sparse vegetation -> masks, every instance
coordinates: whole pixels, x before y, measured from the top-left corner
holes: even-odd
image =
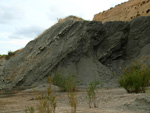
[[[66,77],[62,75],[61,75],[58,73],[56,73],[53,78],[52,80],[53,84],[59,86],[62,90],[63,91],[67,91],[68,89],[66,88],[68,88],[67,84],[68,82],[73,91],[77,90],[76,89],[76,82],[77,82],[74,76],[69,77],[71,76],[66,76]]]
[[[33,90],[35,98],[38,99],[39,99],[39,103],[37,105],[37,109],[39,113],[55,113],[55,112],[57,105],[56,96],[52,93],[51,86],[51,78],[49,77],[48,79],[49,83],[49,87],[47,93],[47,95],[41,95],[37,94],[37,93],[34,89],[34,92]],[[70,77],[64,77],[60,78],[62,77],[59,75],[57,75],[55,79],[54,77],[53,81],[56,83],[57,80],[57,83],[61,81],[62,79],[63,81],[65,83],[63,83],[65,91],[67,91],[68,94],[69,104],[71,107],[71,113],[76,113],[77,105],[77,96],[76,87],[75,83],[76,85],[76,80],[74,76]],[[25,110],[25,113],[34,113],[35,111],[34,107],[31,107],[27,106]]]
[[[61,75],[57,73],[58,74],[55,74],[52,80],[53,80],[53,84],[58,86],[62,88],[62,91],[67,91],[68,94],[69,104],[70,105],[72,109],[71,108],[71,113],[76,113],[77,105],[77,94],[76,89],[77,91],[76,87],[76,83],[77,83],[75,76],[66,76],[66,77]]]
[[[1,55],[0,53],[0,59],[5,58],[6,55]]]
[[[93,107],[91,105],[93,102],[94,108],[97,108],[98,107],[97,102],[97,96],[96,98],[97,89],[96,91],[97,86],[101,84],[101,86],[103,86],[101,82],[97,81],[96,82],[96,78],[94,81],[90,83],[88,88],[87,89],[87,96],[89,100],[89,108]]]
[[[5,57],[6,60],[8,60],[13,56],[15,55],[15,52],[9,51],[7,55]]]
[[[72,85],[75,84],[76,81],[74,77],[71,78],[71,81],[68,81],[66,82],[67,92],[68,93],[69,105],[71,106],[72,109],[71,109],[71,113],[76,113],[76,109],[77,109],[77,92],[76,92],[76,87],[75,87],[76,85]],[[72,83],[73,83],[73,84]]]
[[[0,53],[0,59],[5,58],[7,60],[8,60],[13,56],[22,50],[23,49],[19,49],[15,51],[14,52],[10,51],[9,50],[7,55],[3,54],[2,56]]]
[[[34,94],[37,99],[39,99],[39,103],[37,105],[37,109],[39,113],[55,113],[55,111],[57,106],[56,97],[52,92],[51,87],[51,80],[52,79],[48,78],[49,84],[49,89],[48,87],[47,95],[40,95],[35,92],[37,91],[34,91]]]
[[[28,105],[25,109],[25,113],[35,113],[34,107],[29,107]]]
[[[119,82],[120,86],[124,87],[127,91],[129,93],[134,93],[145,92],[145,87],[146,87],[150,85],[150,66],[147,66],[142,64],[138,62],[135,62],[133,65],[125,69],[122,76],[120,77]]]

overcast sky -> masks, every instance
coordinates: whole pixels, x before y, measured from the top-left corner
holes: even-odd
[[[57,19],[67,17],[65,16],[74,15],[80,17],[87,20],[92,20],[94,15],[105,10],[109,9],[109,8],[126,1],[129,1],[127,0],[0,0],[0,54],[7,54],[8,51],[14,51],[18,49],[23,48],[27,43],[35,38],[40,34],[46,29],[47,29],[51,26],[57,22]]]

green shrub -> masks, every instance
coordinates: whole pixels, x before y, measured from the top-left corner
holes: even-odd
[[[124,87],[127,91],[129,93],[134,93],[145,92],[145,87],[149,86],[150,78],[150,66],[146,66],[141,64],[142,63],[137,62],[136,61],[133,65],[125,69],[122,76],[120,77],[119,82],[120,86]]]
[[[74,92],[76,89],[76,84],[77,82],[75,76],[66,76],[66,77],[61,75],[57,73],[58,74],[55,74],[52,80],[53,84],[59,86],[62,90],[63,91],[67,91],[68,89],[67,88],[68,86],[66,85],[68,85],[73,88],[72,89]]]

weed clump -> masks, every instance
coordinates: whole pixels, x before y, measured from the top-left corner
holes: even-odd
[[[124,87],[128,93],[136,93],[145,92],[145,87],[149,86],[150,84],[150,66],[147,66],[142,64],[138,62],[134,62],[136,63],[133,63],[133,65],[125,69],[122,76],[120,78],[118,82],[119,82],[120,86]]]

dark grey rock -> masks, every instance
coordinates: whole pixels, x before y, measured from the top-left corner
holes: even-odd
[[[122,22],[118,21],[112,22],[107,22],[103,24],[101,22],[93,21],[66,21],[62,23],[59,23],[48,29],[36,39],[30,42],[26,45],[24,49],[17,53],[17,54],[2,65],[0,65],[0,76],[4,76],[4,80],[0,80],[1,87],[10,89],[15,87],[20,88],[24,88],[32,86],[36,86],[47,82],[47,77],[53,75],[58,72],[63,76],[68,76],[72,75],[76,76],[78,80],[82,82],[81,85],[86,85],[95,79],[102,81],[106,87],[113,87],[118,85],[117,80],[118,76],[126,66],[128,66],[132,61],[141,57],[144,55],[149,55],[150,49],[149,50],[150,38],[150,17],[140,17],[136,18],[129,22]]]

